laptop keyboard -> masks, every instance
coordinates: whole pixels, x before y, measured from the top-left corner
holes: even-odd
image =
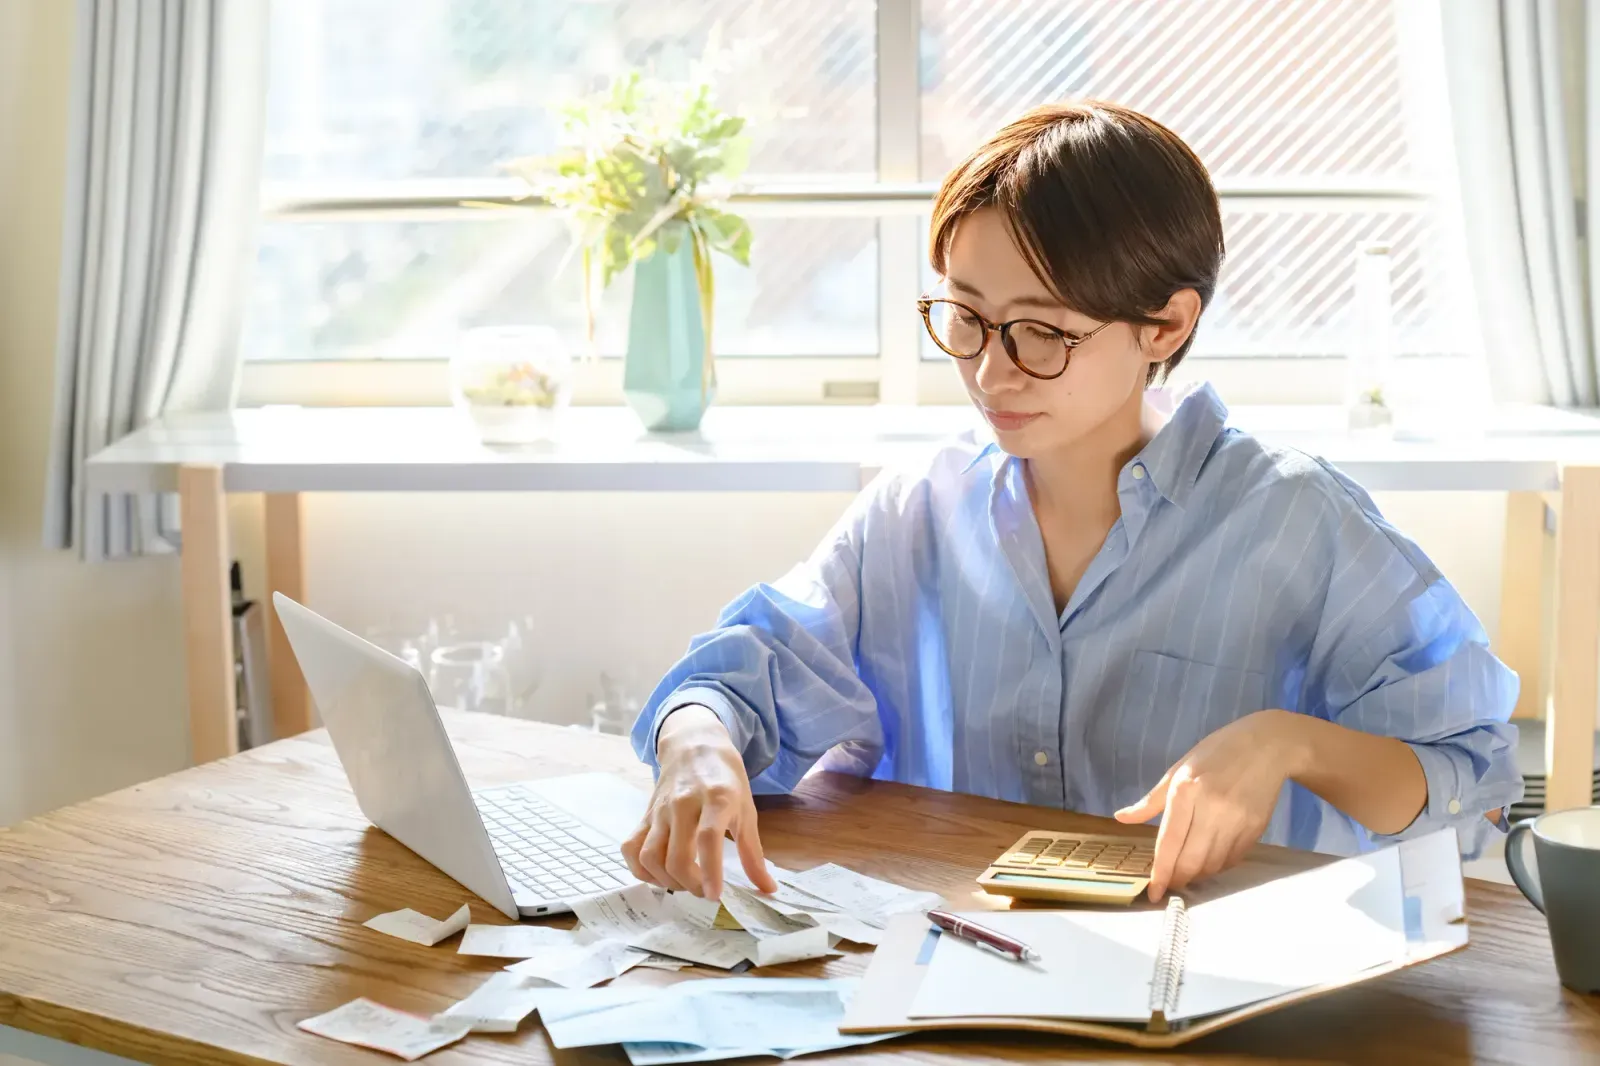
[[[619,855],[617,843],[554,808],[523,787],[515,786],[473,793],[497,855],[509,876],[540,896],[559,900],[611,891],[637,882]]]

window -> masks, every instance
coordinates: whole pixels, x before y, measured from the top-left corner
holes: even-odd
[[[1347,342],[1351,261],[1359,243],[1380,239],[1392,245],[1396,334],[1404,353],[1453,354],[1470,350],[1442,196],[1451,180],[1436,138],[1446,123],[1428,56],[1438,43],[1404,0],[841,0],[804,6],[778,0],[415,0],[402,18],[378,0],[275,0],[260,252],[244,340],[248,379],[301,383],[361,363],[366,383],[447,358],[454,337],[471,326],[539,321],[562,328],[582,350],[581,284],[565,226],[554,214],[457,205],[519,195],[497,164],[554,148],[560,101],[602,88],[611,73],[632,67],[676,78],[720,42],[717,78],[722,103],[749,117],[753,152],[739,209],[751,217],[757,243],[750,269],[719,259],[716,345],[727,399],[822,399],[827,382],[881,382],[886,399],[941,398],[943,375],[911,304],[930,279],[925,257],[926,204],[944,171],[1008,117],[1039,101],[1084,94],[1116,99],[1168,123],[1197,149],[1223,193],[1229,257],[1220,290],[1204,321],[1194,358],[1272,360],[1268,374],[1292,374],[1293,357],[1340,356]],[[603,296],[596,345],[602,355],[621,354],[629,296],[626,277]],[[605,400],[618,375],[600,359],[588,398]]]

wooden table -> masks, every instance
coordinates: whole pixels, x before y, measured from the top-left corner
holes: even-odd
[[[301,498],[306,492],[571,491],[856,491],[885,465],[910,459],[976,423],[969,407],[847,407],[713,408],[698,434],[644,435],[629,410],[599,407],[571,409],[559,440],[544,446],[506,449],[482,446],[467,419],[450,409],[264,409],[168,418],[153,423],[89,459],[86,476],[91,493],[179,491],[184,529],[182,572],[192,758],[197,764],[237,750],[226,493],[265,493],[266,605],[274,590],[307,602]],[[1372,491],[1492,491],[1509,493],[1497,653],[1524,679],[1517,717],[1543,716],[1545,650],[1554,644],[1547,792],[1552,809],[1589,804],[1593,740],[1600,687],[1600,420],[1588,414],[1532,407],[1498,409],[1491,418],[1424,427],[1390,436],[1349,434],[1342,407],[1236,408],[1230,424],[1327,459]],[[276,619],[269,623],[270,679],[276,734],[291,737],[312,725],[310,701]],[[1550,633],[1542,600],[1546,556],[1555,554],[1556,618]]]
[[[365,929],[359,924],[377,913],[409,906],[443,917],[470,894],[362,820],[325,734],[318,731],[56,812],[0,832],[0,1050],[24,1053],[56,1066],[86,1062],[74,1044],[150,1063],[380,1063],[394,1060],[298,1032],[296,1022],[362,995],[401,1009],[432,1013],[463,997],[498,967],[494,960],[459,956],[449,944],[426,949]],[[947,1063],[985,1060],[1178,1062],[1275,1061],[1431,1064],[1460,1062],[1558,1064],[1600,1062],[1600,997],[1580,997],[1559,987],[1542,917],[1511,889],[1469,880],[1467,894],[1472,943],[1466,952],[1248,1022],[1174,1052],[1158,1054],[1007,1033],[924,1035],[818,1058]],[[1099,819],[917,788],[816,774],[793,796],[763,801],[762,836],[771,859],[793,869],[829,860],[943,895],[961,906],[984,905],[971,880],[996,853],[1029,828],[1093,829]],[[643,784],[649,779],[621,739],[484,716],[449,715],[448,727],[474,786],[587,770],[613,770]],[[438,1064],[553,1062],[543,1030],[530,1021],[515,1038],[475,1036],[426,1060]],[[1317,856],[1264,847],[1228,878],[1235,886],[1320,861]],[[851,975],[863,972],[866,953],[772,969],[772,975]],[[625,1062],[613,1047],[558,1056],[563,1061]],[[473,898],[474,921],[503,922],[493,909]],[[635,971],[621,981],[672,981],[675,975]]]

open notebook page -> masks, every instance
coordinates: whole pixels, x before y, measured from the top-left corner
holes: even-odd
[[[1190,940],[1176,1018],[1195,1018],[1338,979],[1403,956],[1406,944],[1398,851],[1392,848],[1293,875],[1190,908]],[[955,937],[939,936],[933,943],[925,977],[909,1011],[909,1017],[1014,1016],[1142,1023],[1149,1021],[1150,981],[1165,919],[1162,911],[1073,910],[972,913],[972,920],[1006,932],[1041,952],[1042,962],[1027,965],[993,955]]]
[[[1178,1010],[1171,1020],[1189,1019],[1232,1009],[1275,996],[1332,982],[1405,956],[1406,950],[1403,891],[1398,848],[1389,848],[1280,879],[1195,906],[1189,910],[1189,935]]]

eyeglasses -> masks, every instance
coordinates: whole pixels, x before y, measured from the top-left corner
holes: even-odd
[[[1019,319],[993,324],[972,308],[955,301],[923,297],[916,302],[930,336],[943,351],[957,359],[970,360],[980,356],[987,344],[989,335],[998,331],[1004,350],[1016,366],[1031,377],[1048,380],[1061,376],[1065,372],[1073,350],[1112,324],[1108,321],[1081,336],[1074,337],[1050,323],[1028,319]]]

